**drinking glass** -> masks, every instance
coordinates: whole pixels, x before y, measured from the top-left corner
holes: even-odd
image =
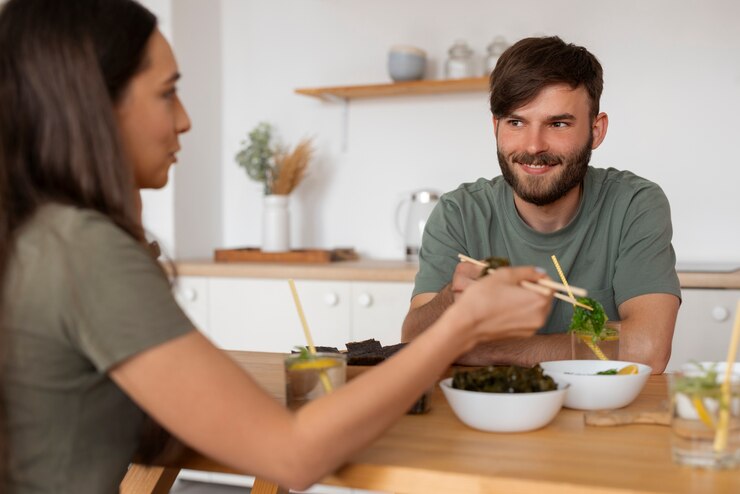
[[[727,405],[722,404],[721,395],[721,383],[724,378],[724,373],[708,374],[704,371],[681,371],[669,375],[669,394],[671,402],[671,444],[673,460],[677,463],[698,467],[720,469],[740,466],[740,374],[733,374],[730,388],[730,399]],[[725,446],[721,449],[714,448],[722,409],[727,411],[729,419]]]
[[[293,354],[287,357],[284,362],[286,389],[286,402],[289,408],[296,409],[308,402],[323,395],[345,383],[346,377],[346,355],[337,353],[316,353],[306,357],[299,354]]]
[[[619,339],[620,323],[616,321],[607,321],[605,327],[600,336],[596,338],[590,334],[581,334],[577,332],[571,332],[571,347],[573,360],[590,360],[601,359],[602,356],[609,360],[619,360]]]

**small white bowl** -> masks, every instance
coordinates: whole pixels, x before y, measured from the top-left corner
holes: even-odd
[[[651,367],[643,364],[623,361],[579,360],[546,361],[540,364],[546,374],[550,376],[559,384],[571,384],[563,405],[568,408],[583,410],[601,410],[621,408],[631,403],[640,393],[652,371]],[[639,374],[623,375],[596,375],[597,372],[612,369],[620,369],[628,365],[637,365]]]
[[[438,383],[456,416],[465,424],[473,428],[490,432],[520,432],[533,430],[543,427],[552,421],[562,407],[568,385],[559,385],[557,390],[550,391],[523,393],[495,393],[461,390],[452,387],[452,378],[447,378]]]

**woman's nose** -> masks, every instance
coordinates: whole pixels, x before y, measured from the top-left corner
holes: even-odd
[[[177,102],[176,119],[175,124],[177,133],[185,133],[191,129],[191,121],[187,112],[184,106],[179,98],[177,98]]]

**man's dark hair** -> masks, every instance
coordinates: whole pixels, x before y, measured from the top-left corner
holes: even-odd
[[[530,102],[547,86],[565,83],[574,89],[582,85],[588,93],[591,105],[590,114],[592,120],[599,114],[599,102],[603,87],[603,70],[597,58],[583,47],[572,44],[567,44],[557,36],[550,37],[535,37],[522,39],[506,50],[499,59],[490,77],[490,108],[495,117],[499,118],[509,115],[516,109]]]

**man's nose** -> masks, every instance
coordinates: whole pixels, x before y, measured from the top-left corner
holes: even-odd
[[[525,142],[524,141],[525,148],[528,154],[535,155],[548,151],[549,147],[543,129],[538,127],[529,127],[526,131],[524,136]]]

